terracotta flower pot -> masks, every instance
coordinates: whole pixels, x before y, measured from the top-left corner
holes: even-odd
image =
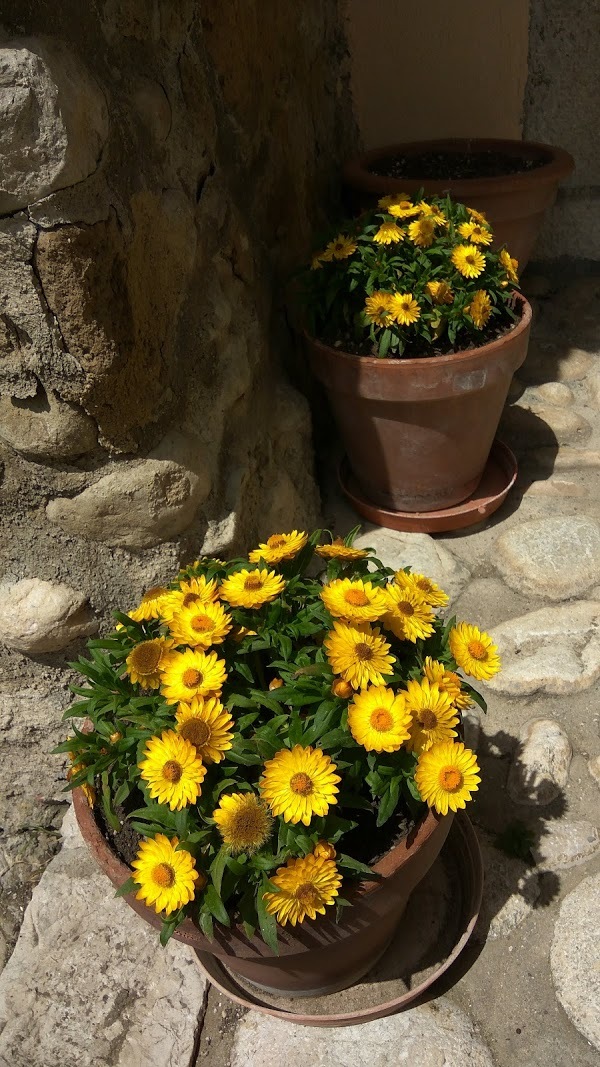
[[[513,374],[526,359],[532,308],[520,293],[521,320],[507,333],[484,346],[442,356],[403,359],[356,356],[331,347],[306,337],[312,370],[324,386],[352,469],[365,497],[381,507],[395,511],[424,512],[449,508],[468,498],[479,485],[502,413]]]
[[[509,140],[465,139],[451,139],[403,143],[374,149],[349,161],[343,169],[343,180],[355,208],[359,210],[369,207],[381,196],[404,191],[410,194],[423,189],[426,196],[449,194],[456,200],[485,213],[495,232],[495,247],[506,244],[511,255],[518,258],[521,271],[529,259],[541,227],[544,213],[555,201],[559,183],[571,174],[575,166],[573,158],[564,150],[541,143]],[[372,169],[397,155],[420,155],[431,151],[447,153],[460,152],[497,152],[512,158],[541,160],[542,164],[531,169],[496,177],[433,180],[426,177],[394,178],[373,173]]]
[[[362,883],[352,890],[344,890],[344,896],[353,902],[353,907],[344,909],[342,921],[338,924],[326,915],[296,927],[279,928],[279,956],[274,956],[260,937],[247,938],[241,926],[224,927],[216,924],[214,941],[209,941],[188,917],[173,936],[199,951],[216,956],[230,971],[271,992],[292,993],[296,996],[312,995],[344,989],[366,974],[383,953],[392,939],[411,892],[428,871],[440,852],[452,825],[453,814],[441,817],[429,810],[412,832],[374,866],[382,881]],[[112,851],[80,789],[74,790],[74,806],[81,833],[99,865],[117,888],[132,874],[130,870]],[[159,917],[132,894],[124,898],[139,915],[158,930],[161,925]]]

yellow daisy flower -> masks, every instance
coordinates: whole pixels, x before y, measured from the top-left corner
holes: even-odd
[[[258,549],[253,550],[248,557],[250,562],[259,563],[262,559],[267,563],[273,565],[293,558],[304,548],[308,541],[308,534],[294,530],[288,534],[272,534],[265,543],[261,543]]]
[[[479,223],[489,225],[487,217],[484,213],[472,208],[467,207],[467,211],[470,217]]]
[[[510,256],[509,252],[505,248],[499,252],[499,259],[500,263],[506,272],[511,282],[517,284],[519,279],[518,278],[517,270],[519,265],[517,259]]]
[[[449,694],[441,692],[437,684],[429,682],[427,678],[408,681],[404,699],[406,708],[411,716],[410,737],[406,746],[409,750],[419,753],[425,751],[438,741],[450,740],[457,735],[453,728],[459,720]]]
[[[264,845],[271,835],[273,820],[265,804],[253,793],[246,792],[223,795],[220,797],[218,807],[213,812],[213,817],[221,835],[225,849],[232,854],[243,852],[252,854]]]
[[[396,222],[383,222],[378,230],[373,236],[373,241],[379,244],[385,245],[402,241],[406,233]]]
[[[282,815],[285,822],[309,824],[314,815],[325,816],[331,805],[337,803],[338,783],[341,779],[335,772],[337,768],[330,758],[317,748],[295,745],[292,750],[282,749],[271,759],[266,762],[259,784],[261,794],[274,815]]]
[[[189,804],[195,802],[201,793],[201,785],[206,774],[206,768],[198,757],[194,746],[173,730],[167,730],[162,733],[160,738],[154,737],[147,742],[144,754],[146,758],[138,764],[141,778],[148,783],[150,796],[169,806],[173,811],[180,810]]]
[[[323,643],[330,664],[334,673],[339,675],[355,689],[363,689],[370,683],[376,685],[385,685],[384,675],[392,674],[396,658],[390,654],[390,644],[381,637],[379,628],[372,629],[368,624],[349,625],[336,619],[334,623],[334,630],[329,632]]]
[[[452,262],[461,275],[467,278],[474,278],[479,276],[483,271],[485,267],[485,257],[474,244],[463,244],[455,247],[451,255]]]
[[[225,611],[220,603],[212,602],[193,604],[176,612],[168,623],[170,632],[178,646],[183,644],[198,649],[204,649],[216,644],[221,644],[232,629],[233,623],[231,616]]]
[[[149,588],[143,595],[139,607],[128,613],[130,618],[138,622],[147,621],[159,618],[162,613],[162,608],[164,600],[168,595],[169,591],[166,587],[160,586]]]
[[[420,311],[418,303],[413,297],[412,293],[394,293],[391,299],[391,312],[395,322],[401,325],[410,325],[418,320],[420,316]]]
[[[388,213],[398,218],[409,218],[414,216],[420,214],[419,208],[407,197],[400,195],[397,197],[393,197],[388,205],[386,209]]]
[[[434,218],[430,216],[424,216],[408,225],[408,236],[417,247],[427,248],[431,246],[435,238],[436,228],[436,222]]]
[[[492,233],[486,226],[474,221],[462,223],[458,228],[458,234],[474,244],[480,244],[486,246],[491,244],[493,239]]]
[[[136,858],[132,864],[134,871],[132,878],[140,887],[135,898],[143,901],[158,913],[163,912],[168,915],[194,900],[195,888],[202,888],[206,883],[206,878],[195,870],[195,860],[187,850],[177,848],[179,842],[176,836],[170,840],[164,835],[159,833],[152,839],[141,841]]]
[[[193,650],[187,650],[183,652],[172,651],[168,656],[163,667],[161,691],[168,704],[187,703],[194,697],[219,696],[227,677],[225,661],[218,658],[216,653]]]
[[[216,697],[204,698],[192,697],[190,703],[180,703],[176,715],[176,729],[179,735],[194,746],[198,758],[207,764],[220,762],[225,758],[225,754],[232,746],[234,722],[229,712]]]
[[[285,580],[273,571],[261,568],[250,571],[245,569],[235,572],[223,581],[220,588],[221,596],[233,607],[257,608],[277,598],[283,591],[285,587]]]
[[[387,195],[379,199],[377,205],[380,208],[387,211],[391,205],[401,201],[410,202],[409,194],[405,193],[400,193],[395,195]]]
[[[352,239],[342,234],[340,234],[327,245],[325,250],[321,255],[321,260],[329,262],[333,259],[340,260],[347,258],[356,251],[357,245]]]
[[[490,298],[485,290],[477,290],[472,299],[470,305],[465,307],[465,313],[469,314],[476,328],[481,329],[486,325],[490,317],[492,306]]]
[[[396,752],[408,738],[412,717],[410,711],[406,708],[403,694],[397,694],[391,689],[384,686],[370,686],[356,695],[348,708],[348,726],[354,739],[368,751],[385,752]]]
[[[433,300],[434,304],[440,305],[443,304],[452,304],[454,297],[453,291],[446,281],[433,281],[427,283],[426,287]]]
[[[169,591],[161,606],[161,617],[168,622],[174,614],[185,608],[195,605],[215,602],[218,598],[217,580],[213,578],[209,582],[203,575],[180,582],[178,589]]]
[[[461,623],[451,629],[449,636],[449,645],[451,653],[459,667],[472,677],[479,680],[490,680],[500,669],[501,663],[497,650],[497,646],[493,644],[489,635],[472,625],[465,623]]]
[[[327,544],[316,547],[315,551],[321,558],[328,559],[336,559],[347,562],[354,562],[365,558],[369,555],[367,550],[359,549],[352,546],[347,546],[341,538],[336,538],[331,544]]]
[[[391,301],[391,294],[381,291],[376,291],[370,296],[366,297],[364,311],[369,321],[376,325],[383,326],[388,325],[392,316]]]
[[[383,625],[390,630],[401,640],[408,640],[414,643],[417,639],[430,637],[434,632],[433,622],[434,616],[432,609],[419,593],[394,584],[386,586],[386,594],[389,609],[382,619]]]
[[[437,684],[441,693],[446,693],[450,698],[454,706],[461,710],[471,707],[473,703],[467,693],[463,691],[461,680],[456,673],[448,670],[438,661],[426,656],[423,667],[425,677],[429,682]]]
[[[263,894],[267,912],[275,916],[280,925],[285,926],[288,921],[294,926],[308,918],[315,919],[317,914],[325,914],[325,907],[333,903],[338,894],[342,880],[334,860],[317,857],[312,853],[302,858],[289,859],[284,867],[280,867],[270,880],[277,887],[277,891]]]
[[[434,745],[427,751],[420,754],[415,775],[415,782],[423,800],[440,814],[445,815],[449,812],[464,808],[472,793],[477,790],[480,781],[479,770],[475,755],[460,742],[442,741]]]
[[[353,622],[369,622],[374,621],[387,611],[386,596],[381,588],[373,586],[371,582],[364,582],[360,579],[352,580],[346,578],[335,580],[324,586],[320,595],[328,611],[334,616]]]
[[[395,584],[402,589],[414,590],[419,595],[432,607],[443,607],[448,603],[449,597],[433,580],[422,574],[400,570],[395,573],[394,580]]]
[[[171,650],[173,642],[163,637],[142,642],[134,647],[126,658],[126,670],[132,683],[136,683],[147,689],[157,689],[161,682],[161,672],[164,667],[168,655]]]
[[[435,221],[437,225],[447,226],[448,222],[447,218],[441,208],[437,205],[430,204],[425,201],[421,201],[417,206],[422,214],[427,217],[432,217]]]

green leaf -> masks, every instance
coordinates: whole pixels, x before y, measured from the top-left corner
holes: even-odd
[[[217,854],[210,866],[209,871],[213,883],[218,894],[220,894],[223,874],[227,862],[228,854],[223,848]]]
[[[134,881],[131,875],[119,888],[115,893],[115,897],[120,897],[128,895],[133,892],[137,892],[139,888],[138,884]]]
[[[215,919],[219,922],[228,927],[230,926],[230,919],[227,911],[218,893],[213,884],[209,884],[204,893],[204,902]]]
[[[398,804],[400,791],[400,778],[395,778],[390,781],[388,788],[381,799],[379,807],[377,821],[377,827],[383,826],[394,813]]]
[[[265,943],[277,957],[279,954],[279,950],[277,938],[277,925],[275,917],[267,912],[266,908],[266,904],[263,898],[266,892],[276,891],[276,887],[264,875],[262,883],[257,892],[256,901],[256,907],[260,930],[263,939]]]
[[[337,856],[336,862],[338,866],[343,869],[347,869],[356,872],[368,875],[372,877],[377,877],[377,876],[370,867],[347,855],[342,853]]]
[[[214,936],[214,930],[213,919],[211,915],[208,911],[201,909],[198,915],[198,922],[201,930],[208,939],[212,941]]]

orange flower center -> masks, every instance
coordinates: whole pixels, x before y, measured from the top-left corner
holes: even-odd
[[[472,253],[467,253],[465,256],[465,261],[468,265],[472,266],[475,265],[476,260],[475,259],[475,255]]]
[[[428,708],[423,708],[420,712],[417,720],[421,728],[425,730],[432,730],[437,726],[438,720],[434,712]]]
[[[169,592],[165,587],[152,587],[143,594],[142,601],[143,603],[165,595]]]
[[[295,891],[295,897],[303,906],[317,908],[320,904],[320,895],[315,886],[311,883],[307,882],[300,885]]]
[[[190,718],[183,723],[179,731],[180,735],[194,746],[199,747],[203,746],[209,739],[211,732],[210,728],[206,722],[199,718]]]
[[[369,604],[369,599],[363,590],[351,588],[344,593],[344,598],[346,602],[354,606],[361,607]]]
[[[402,614],[408,617],[412,616],[414,613],[414,606],[407,601],[402,601],[398,603],[398,611]]]
[[[188,592],[184,597],[182,603],[182,607],[187,607],[201,600],[200,594],[193,592]]]
[[[376,709],[371,713],[370,722],[372,728],[378,732],[386,732],[393,726],[393,717],[388,709],[381,707]]]
[[[164,764],[162,769],[163,777],[175,784],[179,782],[182,776],[183,769],[180,763],[175,760],[169,760]]]
[[[439,782],[441,787],[447,792],[454,792],[460,789],[463,783],[463,774],[456,766],[448,766],[441,769],[439,776]]]
[[[214,629],[215,623],[209,616],[204,614],[195,616],[190,620],[190,625],[194,631],[206,633]]]
[[[424,577],[416,581],[417,588],[425,592],[431,592],[432,588],[432,583],[428,578]]]
[[[267,545],[271,548],[278,548],[282,547],[287,543],[284,537],[280,535],[271,535],[267,541]]]
[[[313,783],[310,777],[305,772],[298,772],[291,777],[290,784],[290,789],[295,793],[304,796],[309,796],[313,791]]]
[[[176,877],[174,869],[169,864],[162,862],[155,866],[152,870],[152,878],[154,882],[162,888],[170,888],[174,885]]]
[[[187,668],[183,673],[181,681],[185,687],[193,689],[200,685],[203,681],[203,675],[199,670],[192,668]]]
[[[244,584],[244,590],[257,590],[262,588],[263,583],[261,578],[257,575],[250,575],[245,579]]]
[[[468,643],[467,648],[470,655],[475,659],[481,661],[487,659],[487,651],[485,646],[479,639],[473,639]]]
[[[134,670],[141,675],[152,675],[158,667],[161,658],[162,650],[162,646],[160,640],[152,640],[141,644],[135,647],[130,655],[130,663]]]
[[[360,661],[370,661],[373,657],[374,653],[372,647],[368,644],[364,642],[360,642],[355,645],[355,654]]]

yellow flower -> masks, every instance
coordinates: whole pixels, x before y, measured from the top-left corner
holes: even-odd
[[[172,646],[173,642],[163,637],[142,642],[134,647],[126,658],[126,670],[132,683],[137,683],[148,689],[158,688],[161,682],[161,674]]]
[[[187,703],[194,697],[218,696],[227,677],[225,661],[218,658],[216,653],[191,650],[181,652],[173,651],[168,655],[163,670],[161,690],[168,704]]]
[[[267,563],[273,565],[293,558],[307,545],[308,537],[306,533],[295,530],[288,534],[272,534],[265,543],[261,543],[258,549],[253,550],[248,557],[250,562],[259,563],[262,559]]]
[[[267,912],[275,916],[280,925],[285,926],[288,921],[294,926],[308,918],[315,919],[317,914],[325,914],[325,907],[333,903],[338,894],[342,881],[334,860],[317,857],[312,853],[302,858],[289,859],[284,867],[278,868],[276,874],[271,877],[271,882],[277,887],[277,891],[263,894]]]
[[[486,214],[477,210],[467,207],[467,211],[470,217],[479,223],[489,225]]]
[[[180,582],[178,589],[169,591],[161,606],[161,617],[167,621],[171,619],[175,613],[182,609],[195,605],[215,602],[218,598],[217,580],[212,578],[209,582],[203,575]]]
[[[324,647],[334,674],[338,674],[355,689],[365,688],[368,684],[385,685],[384,675],[392,674],[396,658],[390,654],[390,645],[381,637],[379,628],[372,629],[368,624],[349,625],[339,621],[334,621],[334,630],[329,632],[324,641]]]
[[[387,603],[385,595],[381,588],[373,586],[371,582],[363,582],[362,579],[352,580],[347,578],[335,580],[324,586],[320,595],[328,611],[334,616],[353,622],[369,622],[374,621],[387,611]]]
[[[423,800],[440,814],[445,815],[449,812],[464,808],[472,793],[477,790],[481,780],[478,775],[479,769],[475,755],[460,742],[442,741],[434,745],[427,751],[420,754],[415,775],[415,782]]]
[[[480,244],[486,246],[492,244],[493,236],[488,227],[477,222],[464,222],[458,228],[458,233],[463,237],[475,244]]]
[[[368,551],[345,545],[344,541],[340,538],[336,538],[331,544],[327,544],[316,547],[316,552],[321,558],[328,559],[336,559],[348,562],[354,562],[368,557]]]
[[[373,236],[373,241],[377,243],[386,245],[404,240],[405,232],[396,222],[383,222],[378,230]]]
[[[446,281],[433,281],[427,283],[426,287],[433,300],[434,304],[440,305],[443,304],[452,304],[454,297],[453,291]]]
[[[169,806],[173,811],[179,810],[196,801],[201,792],[201,785],[206,774],[206,768],[198,757],[194,746],[174,731],[168,730],[162,733],[160,738],[154,737],[147,742],[144,753],[145,759],[138,764],[142,779],[148,783],[150,796]]]
[[[93,808],[96,800],[96,792],[94,787],[84,780],[79,786],[90,808]],[[73,766],[67,770],[66,776],[68,781],[87,768],[84,762],[76,762],[77,758],[73,752],[69,752],[69,757],[73,762]]]
[[[318,841],[313,850],[313,855],[319,859],[327,859],[332,860],[336,858],[336,849],[332,844],[322,839]]]
[[[418,303],[413,297],[412,293],[395,293],[391,299],[391,310],[394,320],[401,325],[410,325],[418,320],[420,316],[420,311]]]
[[[433,607],[443,607],[448,603],[449,597],[433,580],[422,574],[400,570],[395,573],[394,580],[396,585],[402,589],[414,590],[427,603]]]
[[[164,600],[168,595],[169,591],[166,587],[160,586],[150,588],[145,592],[138,607],[132,611],[128,613],[130,618],[138,622],[147,621],[159,618],[162,613],[162,608]]]
[[[412,718],[410,729],[410,738],[407,744],[407,748],[418,753],[425,751],[438,741],[450,740],[457,735],[453,728],[459,720],[449,694],[441,692],[437,684],[429,682],[427,678],[408,681],[405,697],[406,708]]]
[[[384,686],[371,686],[357,694],[348,709],[348,726],[354,739],[368,751],[385,752],[393,752],[399,750],[404,742],[409,738],[409,730],[412,720],[411,713],[407,710],[403,696]]]
[[[434,218],[430,216],[424,216],[408,225],[408,235],[415,245],[419,247],[427,248],[431,246],[435,238],[436,222]]]
[[[285,822],[309,824],[314,815],[325,816],[331,805],[337,803],[338,783],[341,779],[335,772],[337,768],[330,758],[317,748],[295,745],[292,750],[282,749],[266,762],[259,786],[261,794],[274,815],[282,815]]]
[[[370,296],[366,297],[364,311],[369,321],[376,325],[383,326],[388,325],[392,316],[391,303],[391,294],[381,291],[376,291]]]
[[[377,206],[382,209],[387,211],[391,205],[402,201],[409,202],[409,194],[405,193],[400,193],[395,195],[387,195],[379,199]]]
[[[446,216],[438,205],[430,204],[425,201],[422,201],[417,205],[422,215],[432,217],[437,225],[448,226],[448,221]]]
[[[408,197],[401,194],[399,196],[391,198],[389,203],[386,209],[388,213],[398,218],[408,218],[420,214],[420,210],[418,206],[414,205]]]
[[[232,854],[243,852],[250,854],[262,847],[271,835],[273,819],[266,806],[254,793],[247,792],[221,795],[217,809],[212,814],[223,840],[225,849]]]
[[[446,693],[450,698],[454,706],[462,710],[469,708],[473,703],[467,693],[462,689],[461,679],[456,673],[448,670],[439,662],[428,656],[424,662],[423,668],[425,676],[430,683],[436,683],[441,693]]]
[[[477,290],[472,299],[470,305],[465,307],[465,312],[469,314],[476,328],[481,329],[486,325],[490,317],[492,305],[489,296],[485,290]]]
[[[467,278],[474,278],[479,276],[483,271],[485,267],[485,256],[472,244],[462,244],[455,247],[451,255],[452,262],[461,275]]]
[[[312,255],[311,262],[311,270],[314,270],[322,268],[323,264],[321,257],[322,253],[318,254]]]
[[[478,680],[490,680],[500,669],[500,658],[497,652],[497,647],[493,644],[489,635],[472,625],[465,623],[461,623],[451,629],[449,636],[449,644],[450,650],[457,664],[468,674]]]
[[[193,604],[176,612],[167,624],[176,644],[184,644],[197,649],[204,649],[216,644],[221,644],[229,633],[233,624],[231,616],[227,614],[220,603],[210,602],[206,603]]]
[[[177,848],[179,842],[177,836],[170,840],[160,832],[152,839],[142,841],[132,866],[135,872],[131,878],[141,887],[135,897],[153,907],[157,913],[164,911],[167,915],[193,901],[196,887],[194,883],[200,879],[206,884],[206,879],[195,870],[195,860],[187,850]]]
[[[285,580],[273,571],[261,568],[250,571],[245,569],[235,572],[223,581],[220,588],[221,595],[233,607],[257,608],[277,598],[283,591],[285,587]]]
[[[340,234],[327,245],[325,250],[321,255],[321,260],[329,262],[333,259],[341,260],[347,258],[355,252],[358,245],[352,239],[342,234]]]
[[[190,703],[180,703],[176,715],[176,729],[179,735],[194,746],[198,758],[207,764],[219,762],[225,758],[224,754],[232,747],[234,723],[229,712],[216,697],[204,698],[192,697]]]
[[[419,593],[394,584],[386,586],[386,593],[389,610],[383,618],[383,625],[390,630],[401,640],[408,640],[414,643],[417,639],[430,637],[434,632],[433,622],[434,616],[432,609]]]
[[[499,259],[500,263],[506,272],[511,282],[515,284],[518,283],[518,276],[517,272],[518,266],[518,260],[510,256],[509,252],[505,248],[499,252]]]

